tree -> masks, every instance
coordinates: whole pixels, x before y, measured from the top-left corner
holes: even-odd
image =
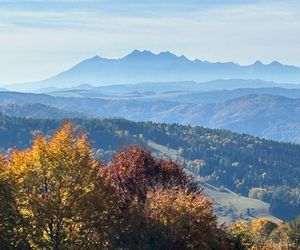
[[[235,249],[239,249],[243,250],[250,249],[254,246],[255,240],[246,222],[242,221],[237,221],[231,225],[230,232],[234,241]]]
[[[87,142],[86,133],[78,133],[71,123],[67,122],[49,139],[41,135],[36,135],[32,147],[20,151],[14,150],[10,156],[0,156],[0,249],[52,249],[56,250],[65,249],[215,249],[231,249],[224,230],[218,228],[211,203],[184,172],[182,167],[172,161],[153,157],[150,152],[139,146],[133,146],[120,151],[114,155],[111,161],[105,167],[93,158],[91,144]]]
[[[77,134],[74,126],[70,123],[66,122],[62,126],[60,130],[55,133],[51,139],[47,140],[46,137],[40,135],[36,136],[32,147],[22,151],[13,151],[10,161],[2,162],[1,185],[5,185],[11,200],[12,211],[18,215],[13,217],[22,220],[22,228],[13,230],[23,234],[24,241],[29,248],[34,249],[42,249],[46,248],[59,249],[68,249],[92,243],[87,241],[87,236],[91,234],[91,230],[86,230],[84,221],[80,213],[79,205],[81,200],[83,199],[94,189],[97,178],[97,174],[100,164],[93,159],[91,145],[87,142],[85,133]],[[8,218],[6,214],[2,215]]]
[[[182,167],[169,160],[162,159],[160,160],[153,157],[150,152],[137,145],[133,145],[120,151],[113,156],[111,162],[104,168],[100,172],[100,176],[104,179],[109,181],[118,191],[124,198],[130,201],[134,200],[135,198],[139,201],[145,202],[147,194],[149,190],[154,190],[158,187],[170,188],[173,187],[186,189],[191,192],[197,190],[197,186],[192,181],[184,172]]]
[[[191,193],[187,194],[184,190],[165,190],[161,189],[154,192],[149,192],[148,195],[146,208],[149,219],[159,222],[161,225],[161,230],[167,237],[169,249],[211,249],[218,243],[216,240],[218,232],[216,218],[213,213],[212,204],[202,193]]]
[[[119,243],[129,248],[144,249],[213,249],[230,249],[227,244],[224,248],[221,247],[217,248],[222,239],[218,239],[221,231],[217,227],[217,223],[216,218],[213,213],[213,209],[211,201],[207,199],[192,181],[184,172],[182,167],[172,161],[163,159],[157,159],[152,156],[150,152],[139,146],[132,146],[121,151],[114,155],[111,162],[104,168],[100,172],[100,177],[111,183],[117,190],[122,200],[120,210],[124,212],[120,220],[126,222],[119,226],[124,230],[118,232]]]
[[[271,220],[267,218],[257,218],[252,220],[249,226],[252,233],[261,238],[267,238],[272,232],[272,231],[278,227],[278,224]]]
[[[26,235],[22,227],[22,223],[25,223],[21,215],[19,210],[16,206],[14,199],[14,191],[11,186],[14,181],[7,178],[4,173],[5,173],[8,162],[3,156],[0,156],[0,249],[28,249],[28,243],[26,240]]]

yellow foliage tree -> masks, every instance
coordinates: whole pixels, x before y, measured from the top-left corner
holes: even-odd
[[[8,200],[11,200],[10,207],[13,214],[12,218],[19,218],[22,222],[23,227],[10,230],[15,232],[17,240],[10,243],[16,246],[26,246],[30,249],[75,249],[89,243],[92,233],[90,229],[86,229],[84,220],[81,215],[79,205],[82,199],[90,193],[94,188],[97,178],[97,173],[99,169],[99,165],[92,156],[92,148],[87,142],[85,133],[77,134],[74,127],[71,123],[67,122],[62,125],[60,130],[54,134],[48,141],[46,137],[39,135],[34,140],[33,146],[29,149],[13,152],[10,160],[1,160],[0,182],[9,192],[0,196],[8,205]],[[0,228],[7,229],[8,224],[1,223]],[[22,243],[18,242],[21,238]]]
[[[253,219],[250,224],[250,228],[251,232],[257,236],[257,237],[264,238],[268,237],[272,232],[272,231],[278,227],[278,224],[271,220],[267,218],[256,218],[258,219]]]
[[[232,224],[231,228],[231,235],[235,244],[235,249],[254,250],[294,250],[298,249],[297,246],[289,242],[287,234],[288,227],[285,223],[275,222],[267,218],[256,218],[248,223],[241,221],[236,222]]]
[[[249,228],[247,223],[243,221],[238,221],[232,224],[230,229],[233,240],[235,244],[235,249],[240,249],[242,250],[251,249],[252,245],[253,247],[255,243],[255,239]]]

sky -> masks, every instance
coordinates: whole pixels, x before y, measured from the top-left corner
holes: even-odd
[[[154,0],[8,0],[0,0],[0,86],[12,83],[35,81],[45,79],[71,67],[84,59],[97,55],[110,58],[121,58],[135,49],[150,50],[156,53],[167,51],[193,59],[224,62],[233,61],[244,65],[251,64],[257,60],[267,64],[275,60],[285,64],[300,66],[300,0],[286,0],[282,1],[272,0],[166,0],[162,1]]]

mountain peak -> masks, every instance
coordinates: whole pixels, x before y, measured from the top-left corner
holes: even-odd
[[[181,55],[182,56],[178,56],[168,51],[164,51],[166,52],[161,52],[156,56],[163,59],[179,59],[188,60],[185,56]]]
[[[126,59],[142,59],[142,58],[155,56],[151,51],[145,50],[141,51],[141,50],[136,49],[131,52],[131,53],[124,57]]]
[[[137,60],[135,59],[142,60],[147,59],[152,58],[150,59],[167,60],[179,60],[177,59],[185,60],[189,60],[184,56],[178,56],[168,51],[161,52],[157,54],[152,53],[152,52],[147,50],[143,50],[143,51],[135,49],[131,53],[124,57],[122,58],[125,59],[130,59]]]
[[[97,62],[105,59],[97,55],[95,56],[94,56],[83,61],[80,63],[85,62],[90,62],[88,63],[93,62]]]
[[[282,64],[275,60],[276,61],[271,62],[270,65],[275,66],[282,66]]]
[[[168,51],[163,51],[165,52],[161,52],[157,55],[159,56],[168,57],[178,57],[172,53]]]
[[[257,60],[253,65],[257,66],[264,65],[260,60]]]

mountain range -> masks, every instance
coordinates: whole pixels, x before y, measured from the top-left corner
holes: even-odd
[[[26,91],[56,87],[61,88],[72,87],[83,84],[90,84],[95,86],[99,86],[117,84],[128,84],[144,82],[149,82],[192,81],[203,82],[221,79],[261,79],[259,80],[287,83],[300,83],[300,68],[288,65],[284,65],[276,61],[269,64],[264,64],[258,60],[253,64],[245,66],[230,62],[225,63],[196,60],[190,60],[184,56],[177,56],[169,52],[163,52],[156,54],[149,51],[143,51],[135,50],[126,56],[118,59],[110,59],[97,56],[84,60],[73,67],[50,78],[42,81],[12,85],[6,87],[11,90]]]

